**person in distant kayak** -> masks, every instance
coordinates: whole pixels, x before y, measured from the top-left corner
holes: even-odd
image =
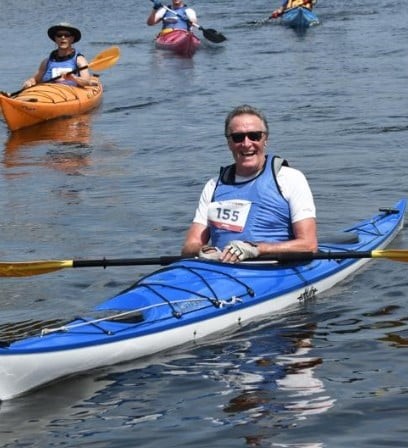
[[[283,0],[282,3],[281,7],[278,8],[273,11],[270,17],[272,18],[276,18],[282,15],[282,14],[285,10],[297,7],[303,7],[312,10],[314,6],[317,2],[317,0]]]
[[[53,78],[60,77],[54,81],[70,85],[84,87],[93,83],[91,75],[88,69],[82,67],[87,67],[88,63],[84,56],[75,49],[72,45],[81,40],[81,34],[80,30],[67,23],[62,23],[48,28],[48,35],[50,39],[54,41],[57,47],[47,58],[42,61],[36,74],[25,81],[22,88],[27,88],[35,85],[41,82],[53,81]]]
[[[242,105],[231,111],[225,121],[225,135],[235,163],[220,170],[219,176],[208,181],[203,189],[193,221],[187,233],[182,250],[182,255],[187,257],[194,256],[231,263],[266,255],[272,255],[277,252],[298,251],[315,252],[317,248],[316,213],[314,201],[308,182],[302,172],[288,166],[285,160],[265,154],[269,133],[268,123],[262,112],[249,105]]]
[[[162,21],[162,26],[161,35],[172,31],[176,29],[186,30],[187,31],[191,29],[191,23],[198,24],[196,13],[192,8],[187,7],[182,0],[172,0],[172,4],[170,8],[162,5],[159,0],[153,0],[153,9],[148,18],[147,19],[147,25],[152,26]]]

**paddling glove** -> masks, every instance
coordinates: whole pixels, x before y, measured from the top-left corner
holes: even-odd
[[[153,3],[153,8],[154,10],[158,10],[162,7],[163,7],[162,3],[157,0],[154,0]]]
[[[216,261],[219,261],[220,256],[222,252],[219,248],[212,246],[203,246],[200,251],[199,254],[199,258]]]
[[[226,248],[230,252],[235,255],[241,261],[252,258],[257,258],[259,255],[259,251],[257,245],[253,243],[239,240],[235,240],[230,242],[229,242]]]

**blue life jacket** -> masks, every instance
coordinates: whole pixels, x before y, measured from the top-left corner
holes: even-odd
[[[167,10],[162,20],[163,24],[163,29],[180,29],[188,31],[191,27],[189,24],[189,20],[186,14],[187,5],[184,6],[175,10],[172,10],[173,12]]]
[[[251,202],[251,207],[243,230],[239,232],[219,228],[210,224],[210,232],[212,245],[222,248],[234,239],[255,242],[262,242],[285,241],[294,238],[292,227],[289,204],[282,195],[276,179],[275,161],[283,159],[276,157],[271,158],[267,156],[262,172],[255,178],[245,182],[235,183],[235,164],[221,169],[212,200],[213,202],[223,201],[246,200]],[[282,162],[279,162],[279,169]]]
[[[65,73],[75,71],[78,69],[77,61],[77,57],[81,54],[75,50],[73,54],[65,57],[59,57],[56,49],[50,55],[47,63],[47,67],[41,82],[46,82],[58,76],[62,73]],[[77,84],[73,81],[66,80],[62,81],[58,81],[68,85],[72,85],[76,86]],[[80,76],[80,71],[78,71],[78,75]]]

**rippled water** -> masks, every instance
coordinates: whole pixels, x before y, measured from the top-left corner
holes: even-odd
[[[89,60],[110,45],[119,45],[122,55],[116,66],[100,74],[106,90],[103,106],[92,115],[45,125],[11,135],[0,121],[0,200],[2,240],[0,259],[14,260],[160,256],[178,253],[204,181],[231,160],[222,134],[224,116],[235,105],[248,102],[264,110],[271,124],[270,151],[280,154],[306,173],[314,190],[321,232],[343,228],[407,196],[406,170],[407,112],[406,87],[407,9],[390,0],[368,1],[319,2],[316,11],[322,23],[301,36],[273,21],[263,25],[251,23],[265,18],[276,5],[272,2],[190,1],[199,14],[201,26],[222,31],[229,39],[219,47],[206,42],[191,61],[156,51],[151,41],[158,29],[144,26],[151,2],[58,1],[2,0],[0,20],[0,90],[15,91],[52,48],[45,29],[65,19],[79,26],[84,34],[79,46]],[[408,384],[406,379],[407,317],[407,264],[379,260],[345,283],[311,301],[235,333],[154,358],[84,375],[0,405],[0,438],[2,446],[14,446],[177,447],[239,446],[294,447],[405,446],[407,437],[406,418]],[[0,328],[16,322],[58,319],[77,315],[124,288],[151,268],[126,268],[66,270],[43,276],[2,280]],[[404,229],[392,245],[401,248],[408,247],[407,233]]]

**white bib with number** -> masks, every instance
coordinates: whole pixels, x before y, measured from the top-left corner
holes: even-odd
[[[228,200],[226,201],[213,202],[209,205],[208,212],[208,221],[214,226],[218,228],[234,232],[241,232],[244,230],[251,207],[252,203],[246,200]]]
[[[64,68],[59,67],[55,67],[53,68],[52,69],[52,78],[55,78],[59,76],[63,76],[63,75],[71,72],[72,71],[71,69],[66,67]]]

